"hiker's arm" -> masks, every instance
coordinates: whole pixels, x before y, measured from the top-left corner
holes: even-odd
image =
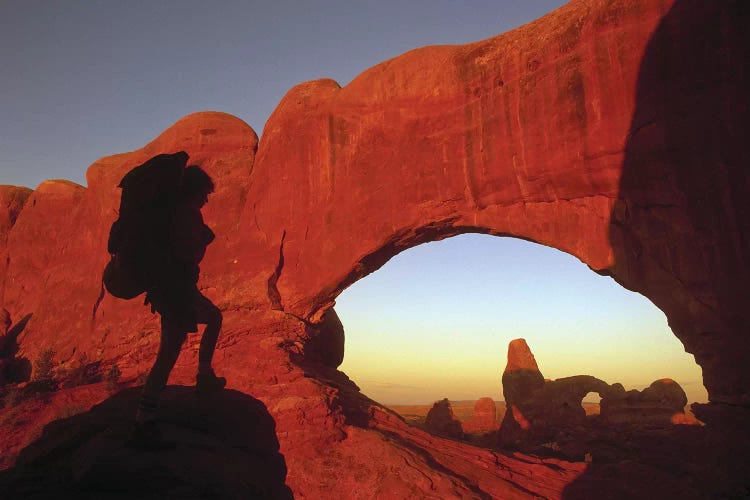
[[[202,259],[205,252],[205,244],[202,237],[202,229],[204,225],[202,217],[199,212],[195,213],[188,210],[178,210],[175,218],[173,222],[172,245],[174,255],[179,261],[187,263],[198,263]]]

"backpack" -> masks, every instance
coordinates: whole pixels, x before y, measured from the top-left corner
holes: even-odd
[[[165,268],[170,257],[170,223],[176,204],[182,177],[188,158],[187,152],[182,151],[172,154],[161,154],[134,168],[125,175],[118,186],[122,191],[118,218],[111,226],[107,247],[111,257],[103,272],[103,285],[110,294],[118,298],[131,299],[147,291],[154,283],[159,271]]]

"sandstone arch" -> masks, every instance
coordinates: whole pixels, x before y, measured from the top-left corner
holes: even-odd
[[[327,79],[298,85],[286,95],[266,126],[259,148],[243,217],[256,223],[246,242],[265,245],[266,269],[282,262],[273,278],[274,307],[316,323],[341,290],[400,251],[420,243],[470,231],[519,237],[570,252],[597,272],[612,276],[625,287],[647,296],[666,313],[673,330],[703,368],[711,400],[747,404],[748,373],[726,365],[743,366],[750,355],[740,333],[746,331],[743,283],[748,276],[746,153],[737,134],[747,128],[746,115],[733,110],[747,109],[745,39],[737,22],[743,8],[738,2],[701,3],[687,2],[573,2],[538,21],[501,36],[466,46],[421,48],[368,70],[344,88]],[[720,130],[698,155],[690,156],[701,145],[706,114],[715,107]],[[716,21],[708,35],[701,36],[702,18]],[[690,101],[698,108],[688,121],[680,121]],[[683,64],[685,52],[696,56],[689,64]],[[272,189],[281,181],[291,189]]]

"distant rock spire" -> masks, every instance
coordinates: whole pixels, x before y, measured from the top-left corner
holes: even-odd
[[[511,341],[508,347],[507,363],[502,378],[504,397],[507,404],[514,404],[524,399],[538,389],[544,386],[544,378],[539,369],[533,354],[530,349],[525,340],[525,339],[516,339]]]

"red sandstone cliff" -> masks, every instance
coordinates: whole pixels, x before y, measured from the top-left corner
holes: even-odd
[[[218,189],[203,212],[217,236],[204,261],[200,287],[225,313],[225,328],[217,352],[217,369],[228,376],[231,388],[259,398],[275,421],[280,447],[288,468],[287,484],[297,496],[321,497],[341,486],[343,497],[399,496],[557,497],[585,466],[502,455],[439,439],[408,428],[402,420],[361,396],[336,366],[341,360],[343,330],[331,307],[339,292],[405,248],[469,231],[525,238],[572,253],[595,270],[648,297],[665,312],[674,331],[701,364],[712,400],[747,405],[750,382],[745,282],[750,281],[747,155],[744,139],[748,119],[746,6],[740,1],[640,0],[576,0],[539,20],[505,34],[469,45],[420,48],[368,70],[342,89],[331,79],[305,83],[290,90],[269,119],[261,139],[242,121],[223,113],[201,113],[185,117],[141,150],[100,159],[88,169],[86,188],[62,180],[43,183],[32,193],[0,186],[0,297],[14,322],[33,314],[18,340],[20,357],[35,359],[43,349],[55,349],[57,362],[69,365],[81,352],[106,364],[118,363],[127,380],[148,369],[158,343],[158,321],[136,301],[125,302],[106,297],[93,323],[90,314],[100,289],[107,231],[114,218],[119,193],[115,185],[127,170],[158,153],[184,150],[214,178]],[[189,383],[194,368],[195,342],[189,340],[171,381]],[[14,453],[32,437],[0,425],[3,436],[15,432]],[[88,405],[107,396],[103,393],[88,399]]]

